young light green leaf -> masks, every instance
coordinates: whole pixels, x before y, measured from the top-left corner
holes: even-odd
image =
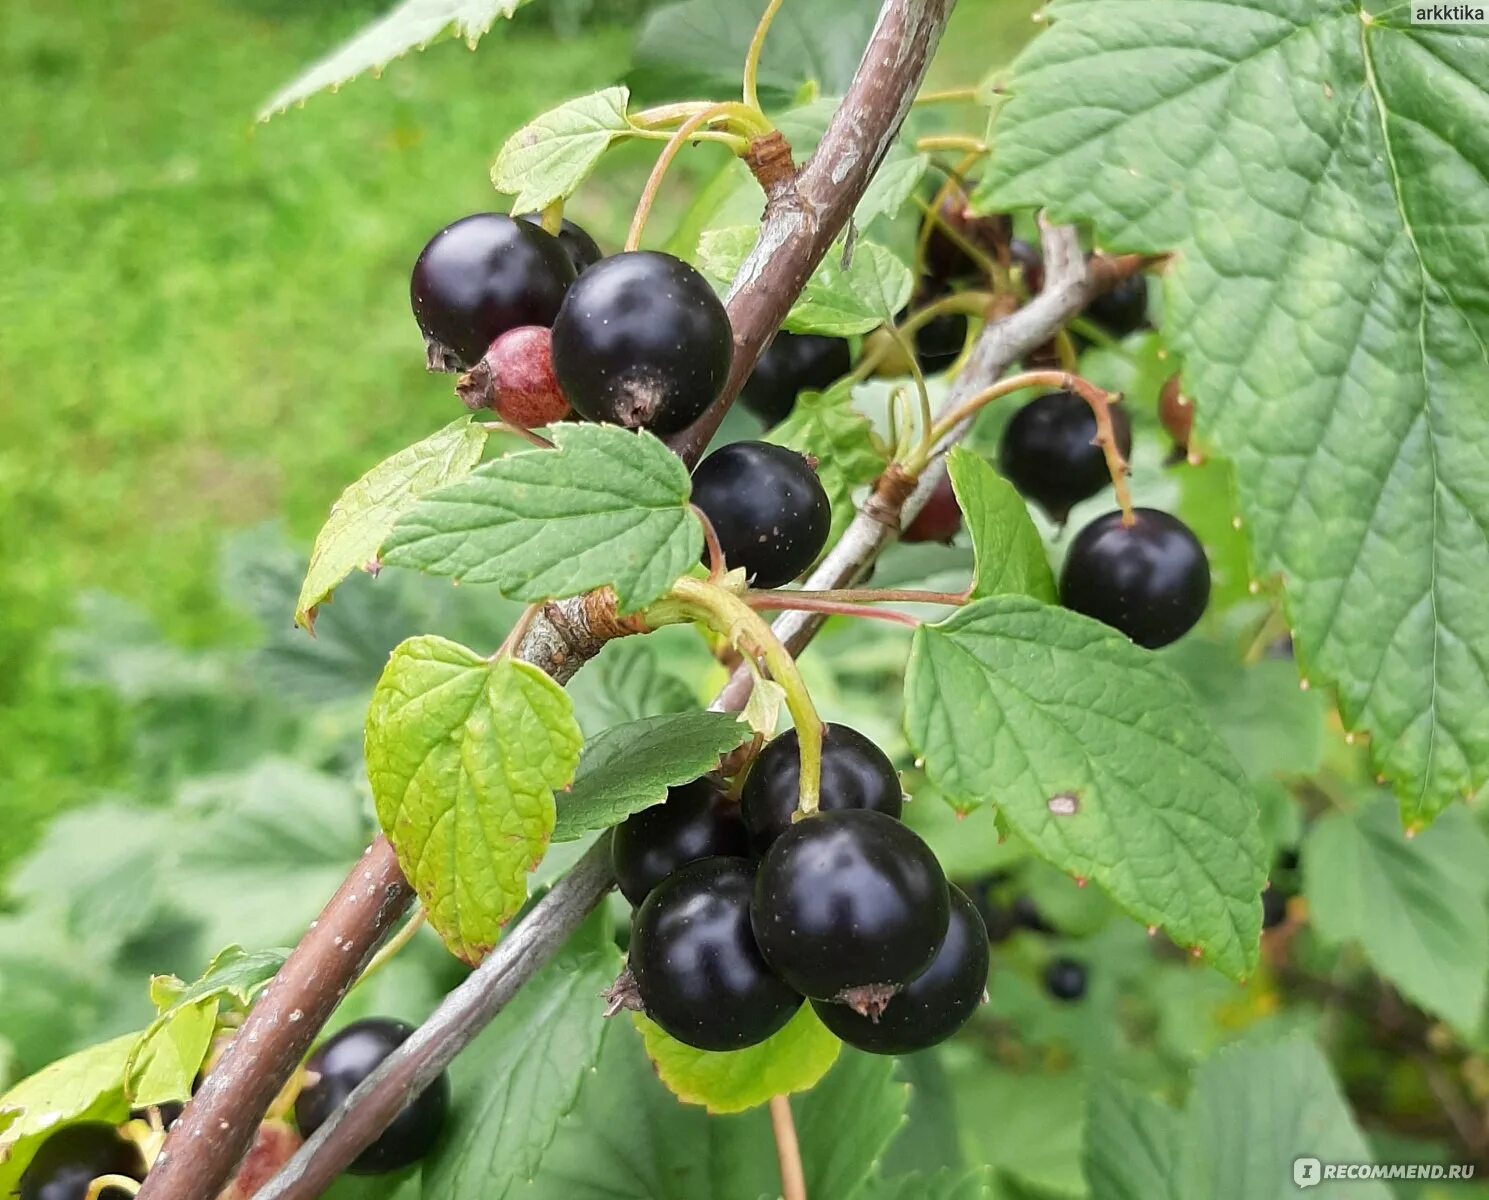
[[[209,1052],[221,1002],[218,996],[210,996],[174,1006],[138,1038],[126,1069],[125,1093],[134,1108],[186,1100],[191,1096],[194,1081]]]
[[[801,392],[790,415],[766,434],[766,439],[817,459],[817,474],[828,494],[833,515],[829,542],[835,541],[855,515],[854,490],[878,477],[886,465],[885,457],[874,444],[872,424],[852,405],[852,385],[838,384],[821,393]]]
[[[855,245],[848,266],[843,265],[842,246],[834,247],[811,277],[782,325],[787,331],[844,337],[868,332],[889,321],[909,302],[913,282],[909,269],[885,248],[860,239]],[[700,263],[705,272],[724,283],[732,282],[754,245],[758,230],[752,226],[712,230],[703,234],[699,244]]]
[[[612,142],[630,130],[627,118],[628,91],[623,87],[614,87],[567,101],[537,117],[512,135],[501,148],[490,174],[496,191],[514,196],[514,211],[539,211],[556,200],[567,198],[584,180]]]
[[[933,783],[958,806],[992,803],[1038,854],[1068,873],[1099,882],[1118,904],[1142,922],[1162,927],[1181,946],[1196,947],[1227,975],[1244,978],[1255,966],[1260,928],[1260,895],[1266,867],[1252,788],[1227,747],[1198,717],[1188,689],[1156,659],[1109,629],[1074,613],[1007,595],[975,602],[938,625],[922,626],[915,634],[905,687],[907,730]]]
[[[173,1008],[211,997],[220,998],[238,1011],[246,1011],[254,997],[277,972],[288,956],[289,951],[280,949],[248,952],[238,945],[230,945],[218,953],[198,980],[189,984],[173,976],[154,976],[150,983],[150,996],[160,1014],[165,1016]]]
[[[841,1042],[825,1028],[809,1003],[805,1003],[783,1029],[762,1043],[740,1050],[721,1052],[699,1050],[677,1041],[642,1015],[633,1017],[659,1078],[682,1102],[703,1106],[712,1114],[736,1113],[765,1104],[774,1096],[809,1090],[830,1070],[839,1053]]]
[[[997,149],[975,200],[987,211],[1046,205],[1057,219],[1090,220],[1103,247],[1134,252],[1176,252],[1165,281],[1165,337],[1184,363],[1185,392],[1196,397],[1199,435],[1235,463],[1238,501],[1259,574],[1282,577],[1299,662],[1308,678],[1335,683],[1347,728],[1369,730],[1372,761],[1394,781],[1406,821],[1420,825],[1489,778],[1489,642],[1489,478],[1481,452],[1489,437],[1489,308],[1484,307],[1481,231],[1460,215],[1489,208],[1489,140],[1461,136],[1489,115],[1489,30],[1410,24],[1401,13],[1321,0],[1270,0],[1198,10],[1192,0],[1060,0],[1049,8],[1050,25],[1019,60],[991,134]],[[1130,87],[1132,62],[1141,60],[1144,86]]]
[[[468,417],[457,420],[436,433],[383,461],[345,490],[333,506],[329,518],[317,536],[296,607],[295,622],[312,632],[316,609],[353,570],[364,569],[377,558],[380,547],[397,520],[424,495],[469,473],[480,460],[487,437],[486,431]]]
[[[733,713],[697,711],[645,718],[611,728],[586,743],[571,787],[560,799],[553,841],[568,841],[618,823],[631,814],[666,800],[667,788],[687,783],[716,768],[721,757],[753,736],[753,731]]]
[[[449,30],[473,47],[498,16],[508,18],[527,0],[405,0],[394,9],[368,26],[271,98],[258,116],[263,121],[326,88],[334,89],[367,71],[379,72],[386,64],[415,48],[422,48]]]
[[[1371,964],[1409,999],[1452,1023],[1464,1036],[1473,1037],[1482,1025],[1489,975],[1489,842],[1471,814],[1462,808],[1446,811],[1433,827],[1409,839],[1403,834],[1390,800],[1382,794],[1349,813],[1331,812],[1312,826],[1303,852],[1304,880],[1312,927],[1328,942],[1358,942]]]
[[[555,821],[554,790],[570,783],[583,739],[564,690],[535,667],[507,658],[492,662],[457,644],[435,636],[411,638],[396,649],[374,693],[367,721],[365,755],[378,818],[436,930],[454,954],[471,963],[479,961],[526,898],[526,875],[545,854]]]
[[[1002,594],[1022,594],[1047,603],[1055,603],[1056,595],[1054,581],[1042,540],[1020,495],[978,455],[958,446],[949,453],[947,464],[954,490],[974,545],[975,561],[972,596],[976,599]]]
[[[400,519],[384,547],[383,561],[473,583],[492,583],[512,599],[535,601],[572,596],[607,585],[613,587],[623,612],[633,611],[663,595],[700,558],[703,530],[689,507],[691,482],[684,464],[650,433],[632,433],[615,426],[560,424],[549,428],[557,449],[516,453],[487,463],[463,479],[424,498]]]

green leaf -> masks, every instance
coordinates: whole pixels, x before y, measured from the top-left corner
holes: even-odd
[[[526,876],[544,855],[555,821],[554,790],[569,784],[578,761],[582,738],[564,690],[534,666],[507,658],[492,662],[457,644],[435,636],[408,639],[395,651],[373,695],[367,722],[365,753],[378,818],[436,930],[454,954],[470,963],[480,960],[527,897]]]
[[[838,384],[821,393],[801,392],[790,415],[766,434],[766,440],[795,449],[816,459],[818,476],[828,494],[833,515],[829,542],[835,541],[855,515],[854,490],[876,479],[886,466],[886,459],[874,445],[872,425],[866,416],[853,407],[851,384]]]
[[[429,492],[469,473],[479,461],[488,435],[480,425],[465,417],[383,461],[341,493],[316,540],[296,607],[295,622],[312,631],[316,609],[353,570],[364,569],[377,559],[379,549],[399,517]]]
[[[1288,1200],[1302,1194],[1332,1200],[1388,1200],[1390,1193],[1384,1184],[1349,1181],[1323,1182],[1303,1194],[1294,1183],[1293,1162],[1302,1156],[1337,1163],[1371,1163],[1372,1156],[1330,1074],[1327,1064],[1311,1041],[1295,1035],[1270,1045],[1244,1043],[1221,1051],[1200,1069],[1185,1112],[1175,1113],[1112,1080],[1098,1082],[1091,1098],[1085,1154],[1086,1175],[1094,1196],[1108,1200]]]
[[[703,530],[689,508],[690,480],[685,466],[656,437],[611,426],[560,424],[549,428],[558,448],[518,453],[487,463],[465,479],[426,497],[398,522],[384,550],[384,561],[472,583],[493,583],[512,599],[538,601],[576,595],[607,585],[615,589],[622,611],[632,611],[662,596],[700,558]]]
[[[383,66],[413,49],[421,49],[449,30],[473,47],[498,17],[510,18],[527,0],[404,0],[396,8],[367,27],[272,97],[258,116],[262,121],[326,88],[334,89],[367,71],[379,72]]]
[[[949,454],[947,464],[955,494],[973,543],[976,559],[972,590],[974,600],[1001,594],[1022,594],[1047,603],[1056,602],[1055,586],[1044,545],[1021,496],[979,456],[957,445]]]
[[[1093,879],[1139,921],[1163,927],[1179,945],[1199,948],[1223,973],[1242,978],[1254,968],[1258,951],[1261,891],[1266,865],[1251,787],[1224,743],[1197,718],[1192,696],[1158,659],[1095,621],[1021,597],[995,597],[973,603],[940,624],[917,629],[905,684],[908,733],[936,787],[962,807],[991,802],[1038,854],[1070,874]]]
[[[1079,1146],[1084,1124],[1085,1080],[1071,1071],[1017,1072],[986,1064],[980,1070],[958,1072],[958,1107],[965,1113],[999,1113],[999,1120],[970,1122],[967,1127],[973,1158],[993,1168],[999,1179],[1014,1179],[1038,1196],[1067,1197],[1080,1194]]]
[[[511,136],[504,144],[490,173],[496,191],[514,196],[514,211],[539,211],[557,200],[567,198],[584,180],[613,141],[631,130],[627,117],[628,91],[623,87],[614,87],[567,101],[534,119]]]
[[[150,983],[151,998],[163,1016],[174,1008],[208,998],[220,998],[239,1011],[246,1011],[255,996],[274,977],[290,953],[280,948],[249,953],[239,946],[231,945],[218,953],[198,980],[189,984],[173,976],[155,976]]]
[[[828,1072],[838,1055],[842,1043],[825,1028],[809,1003],[804,1003],[784,1028],[762,1043],[741,1050],[721,1052],[699,1050],[677,1041],[642,1015],[633,1017],[657,1074],[670,1091],[685,1103],[701,1105],[713,1114],[736,1113],[765,1104],[772,1096],[809,1090]]]
[[[975,200],[986,209],[1047,205],[1054,218],[1092,221],[1100,243],[1115,250],[1176,253],[1165,283],[1165,335],[1184,363],[1185,390],[1196,398],[1199,437],[1235,463],[1239,506],[1259,574],[1282,578],[1299,661],[1310,679],[1336,684],[1347,728],[1369,730],[1372,762],[1394,781],[1406,821],[1420,825],[1489,778],[1489,607],[1482,600],[1489,569],[1489,405],[1489,322],[1481,231],[1461,215],[1489,208],[1489,140],[1478,134],[1489,117],[1489,37],[1484,29],[1409,25],[1405,9],[1376,16],[1338,0],[1265,0],[1217,7],[1197,0],[1062,0],[1049,8],[1050,27],[1019,60],[991,136],[998,150]],[[1143,86],[1132,87],[1133,62],[1142,61]]]
[[[885,1153],[905,1122],[911,1088],[895,1079],[895,1060],[844,1047],[835,1065],[809,1094],[792,1103],[799,1139],[807,1150],[803,1163],[809,1196],[853,1196],[866,1179],[881,1167]]]
[[[553,841],[567,841],[618,823],[631,814],[666,800],[667,788],[687,783],[716,768],[721,756],[743,744],[754,733],[736,714],[696,711],[674,715],[650,717],[608,729],[585,744],[572,785],[560,801]]]
[[[854,246],[850,262],[845,268],[841,246],[835,246],[810,278],[782,325],[787,331],[844,337],[868,332],[889,321],[908,303],[913,285],[909,269],[883,247],[860,239]],[[707,231],[699,241],[699,261],[704,271],[725,284],[733,280],[756,242],[758,228],[751,226]]]
[[[549,965],[525,986],[514,1002],[462,1054],[451,1069],[454,1098],[444,1152],[430,1159],[423,1174],[422,1200],[477,1197],[498,1200],[517,1194],[536,1172],[563,1116],[575,1106],[582,1082],[596,1067],[604,1025],[599,995],[619,970],[619,956],[604,918],[592,918]]]
[[[191,1096],[194,1080],[207,1056],[217,1024],[220,998],[213,996],[174,1006],[136,1040],[126,1072],[126,1094],[134,1108],[186,1100]]]
[[[668,658],[666,667],[661,666],[665,656],[658,645],[666,645],[670,636],[675,649],[677,633],[683,635],[687,649],[698,647],[698,654],[708,657],[708,651],[690,629],[664,629],[649,636],[611,640],[594,661],[567,686],[585,733],[596,735],[617,724],[648,717],[696,710],[699,700],[690,685],[676,672],[676,664]]]
[[[1489,842],[1468,810],[1449,810],[1430,829],[1409,838],[1403,834],[1389,798],[1378,795],[1350,813],[1332,812],[1312,825],[1303,853],[1305,889],[1313,928],[1329,942],[1358,942],[1372,966],[1421,1007],[1450,1021],[1462,1034],[1472,1037],[1481,1028],[1489,978]]]
[[[9,1196],[41,1142],[62,1126],[88,1120],[120,1123],[128,1117],[129,1106],[124,1096],[125,1065],[138,1034],[128,1034],[57,1061],[19,1083],[0,1098],[0,1194]]]
[[[860,1200],[985,1200],[990,1195],[993,1179],[990,1170],[979,1167],[965,1173],[947,1169],[928,1174],[914,1173],[887,1180],[874,1180],[867,1190],[859,1194]]]

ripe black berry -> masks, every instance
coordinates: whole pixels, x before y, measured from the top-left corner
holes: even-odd
[[[1207,606],[1210,589],[1210,567],[1202,545],[1183,522],[1168,513],[1145,508],[1134,509],[1135,522],[1129,529],[1118,510],[1095,519],[1077,534],[1067,554],[1060,579],[1060,599],[1066,607],[1106,623],[1146,648],[1156,649],[1179,639],[1196,624]]]
[[[700,859],[721,856],[745,856],[748,852],[748,839],[738,806],[712,781],[705,778],[669,790],[666,802],[633,814],[615,828],[612,843],[612,864],[621,891],[633,906],[639,906],[653,889],[680,867]]]
[[[868,808],[898,819],[903,799],[901,784],[891,761],[872,741],[854,729],[840,724],[827,724],[824,731],[821,765],[820,808],[824,811]],[[793,729],[770,741],[753,764],[741,796],[741,812],[755,853],[764,854],[778,837],[790,828],[799,799],[800,755],[798,733]]]
[[[18,1188],[20,1200],[83,1200],[92,1180],[103,1175],[121,1175],[138,1181],[144,1178],[145,1166],[138,1148],[120,1136],[115,1128],[107,1124],[91,1122],[68,1126],[55,1133],[44,1142],[20,1177]]]
[[[724,306],[702,275],[682,260],[660,252],[640,251],[617,254],[590,267],[571,287],[553,324],[553,362],[563,390],[573,408],[587,419],[648,430],[660,436],[679,431],[693,422],[717,397],[728,374],[732,355],[732,332]]]
[[[948,884],[935,856],[918,836],[894,818],[872,810],[826,812],[798,822],[774,842],[759,869],[751,915],[756,938],[767,962],[795,989],[815,999],[843,1001],[866,1013],[881,1009],[885,1001],[929,966],[946,932],[949,916]]]
[[[943,474],[920,511],[901,533],[901,541],[911,544],[929,542],[949,544],[962,527],[963,518],[949,477]]]
[[[950,887],[950,916],[947,932],[930,965],[889,1001],[877,1019],[859,1014],[846,1005],[814,1000],[812,1005],[824,1024],[843,1041],[861,1050],[882,1054],[902,1054],[928,1048],[950,1037],[968,1021],[985,994],[990,960],[988,931],[973,901],[956,886]]]
[[[1054,927],[1048,922],[1032,897],[1026,894],[1020,894],[1014,900],[1011,907],[1013,917],[1019,927],[1039,934],[1050,934],[1056,932]]]
[[[1288,893],[1274,881],[1261,893],[1262,927],[1265,930],[1274,928],[1284,922],[1287,916]]]
[[[777,424],[789,415],[801,391],[822,391],[851,369],[851,357],[848,343],[844,339],[815,335],[801,335],[780,331],[759,358],[740,395],[742,405],[769,426]]]
[[[925,218],[931,224],[926,236],[924,262],[927,273],[935,279],[947,281],[969,279],[983,274],[980,266],[963,247],[962,242],[969,244],[992,260],[999,260],[1011,237],[1012,219],[1005,215],[976,216],[970,213],[967,194],[959,187],[951,186],[936,209],[936,219]],[[954,230],[960,241],[946,231]]]
[[[1097,425],[1089,404],[1070,391],[1056,391],[1040,396],[1023,407],[1009,422],[1002,435],[999,463],[1003,474],[1023,496],[1039,504],[1053,520],[1063,523],[1073,505],[1098,493],[1111,479],[1102,448],[1095,444]],[[1129,422],[1120,407],[1113,407],[1110,414],[1119,449],[1125,458],[1132,448]]]
[[[964,313],[951,312],[937,316],[916,330],[914,337],[916,358],[923,374],[934,375],[950,367],[960,357],[966,342],[968,330],[968,318]],[[920,309],[951,294],[950,288],[932,283],[922,289],[912,301],[911,311]]]
[[[307,1139],[343,1104],[352,1091],[413,1033],[413,1029],[400,1021],[373,1017],[351,1024],[321,1045],[306,1062],[306,1071],[317,1077],[300,1092],[295,1105],[296,1123]],[[444,1073],[408,1104],[380,1136],[347,1168],[352,1174],[379,1174],[400,1170],[426,1156],[440,1135],[450,1104],[450,1082]]]
[[[567,254],[574,268],[576,276],[603,258],[603,252],[590,234],[581,226],[565,217],[561,221],[559,232],[554,235]],[[522,213],[518,219],[542,227],[542,213]]]
[[[1082,314],[1114,337],[1123,337],[1141,328],[1147,323],[1148,301],[1147,283],[1144,275],[1138,274],[1128,277],[1092,300]]]
[[[1068,958],[1056,958],[1047,965],[1044,976],[1047,991],[1056,999],[1066,1002],[1073,1002],[1078,1000],[1084,995],[1087,984],[1087,968],[1079,961]]]
[[[830,501],[814,469],[799,452],[767,443],[751,441],[726,444],[699,463],[692,476],[692,502],[706,514],[716,533],[729,569],[743,568],[756,587],[773,589],[797,577],[818,557],[826,542],[831,526]]]
[[[634,915],[628,964],[646,1014],[675,1039],[704,1050],[734,1050],[761,1042],[783,1027],[799,1007],[802,998],[766,966],[751,929],[750,912],[754,866],[742,858],[714,858],[688,864],[655,888]]]
[[[411,299],[416,320],[427,338],[449,350],[467,369],[479,361],[497,335],[521,325],[551,325],[576,273],[561,244],[539,227],[503,215],[486,213],[465,217],[437,233],[420,253],[411,277]]]

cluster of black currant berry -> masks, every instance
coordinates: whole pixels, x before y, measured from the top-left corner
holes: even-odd
[[[1059,931],[1048,921],[1032,897],[1026,893],[1015,895],[1010,902],[1000,902],[995,895],[1007,881],[1007,873],[999,872],[968,885],[967,891],[976,904],[987,928],[990,942],[1001,945],[1020,929],[1044,937],[1058,936]],[[1042,975],[1046,989],[1053,998],[1069,1004],[1080,1000],[1086,992],[1088,971],[1084,962],[1065,955],[1057,955],[1047,961]]]
[[[613,993],[617,1004],[638,1008],[677,1040],[704,1050],[735,1050],[758,1043],[780,1030],[808,997],[825,1025],[844,1042],[874,1053],[901,1054],[935,1045],[964,1025],[984,996],[989,964],[988,934],[974,904],[961,890],[949,884],[931,849],[899,819],[903,796],[893,764],[870,740],[845,725],[825,726],[819,813],[793,821],[799,797],[800,749],[794,730],[772,740],[751,765],[738,802],[710,777],[672,790],[664,804],[633,815],[615,830],[612,859],[621,889],[634,906],[627,968]]]

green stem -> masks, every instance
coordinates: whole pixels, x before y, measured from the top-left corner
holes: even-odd
[[[142,1186],[139,1182],[129,1177],[117,1174],[107,1174],[95,1178],[89,1183],[84,1200],[98,1200],[102,1192],[109,1189],[118,1189],[130,1196],[136,1196]]]
[[[684,121],[670,137],[659,155],[638,202],[624,247],[625,252],[638,250],[646,222],[668,168],[682,146],[701,126],[720,117],[725,106],[721,104],[700,110]]]
[[[938,317],[950,313],[961,313],[978,316],[983,315],[993,298],[990,293],[978,291],[965,291],[946,296],[912,313],[894,328],[907,339]],[[889,353],[888,346],[899,346],[892,337],[886,347],[865,354],[846,379],[851,384],[859,383],[868,378]]]
[[[979,91],[978,87],[966,87],[923,92],[913,100],[913,106],[922,106],[957,103],[975,103],[978,99]]]
[[[758,69],[766,36],[783,0],[770,0],[757,26],[748,49],[743,74],[743,99],[746,106],[763,117],[763,113],[758,100],[757,83]]]

